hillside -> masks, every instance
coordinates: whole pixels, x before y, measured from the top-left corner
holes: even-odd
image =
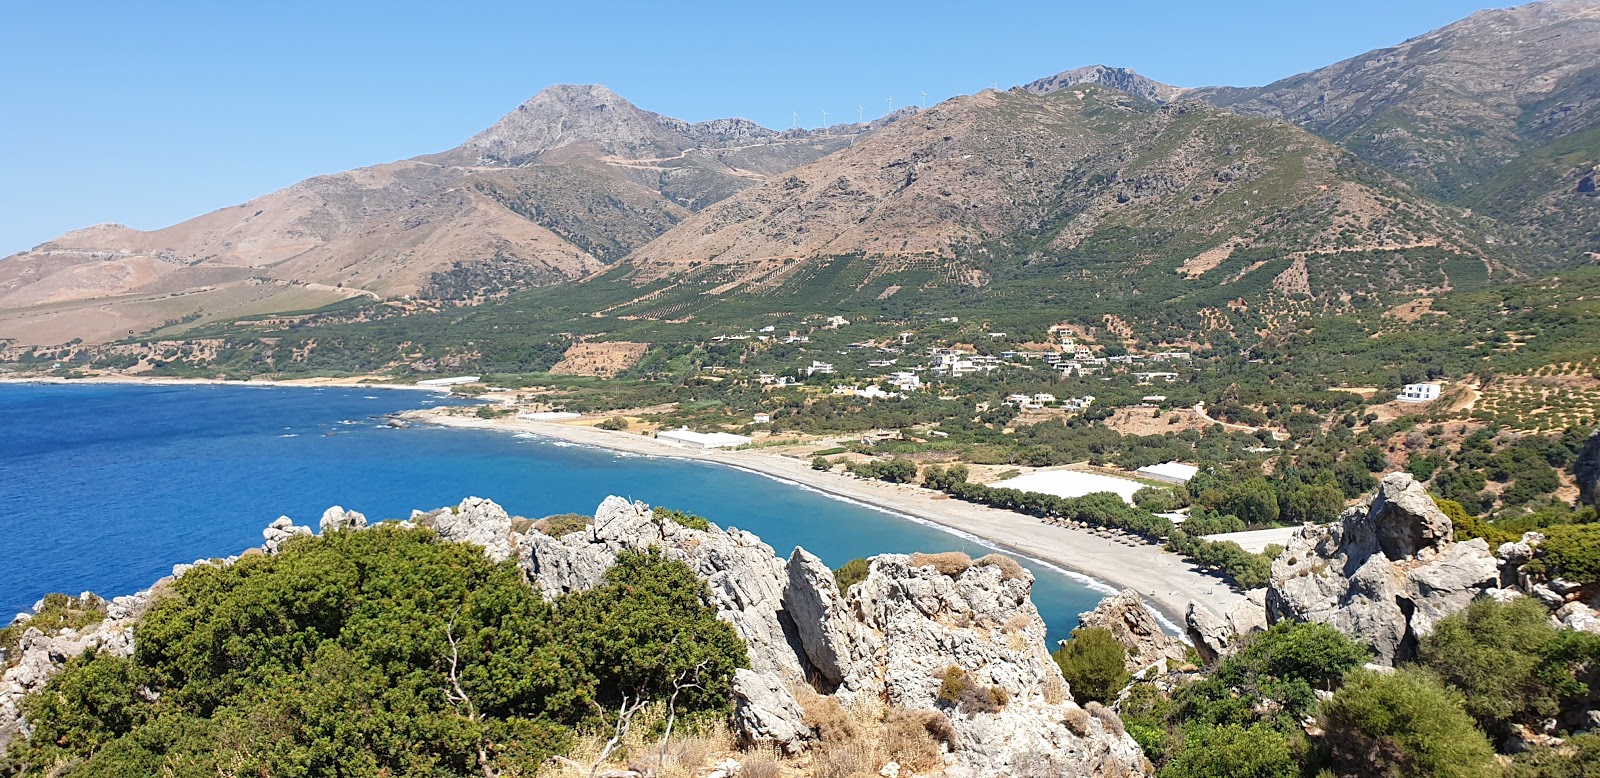
[[[1595,0],[1547,0],[1509,9],[1485,11],[1416,38],[1258,88],[1208,88],[1185,93],[1241,113],[1287,119],[1341,145],[1362,158],[1401,177],[1433,196],[1482,211],[1530,232],[1547,261],[1598,250],[1600,201],[1595,194],[1595,171],[1600,159],[1600,136],[1593,131],[1600,120],[1600,3]]]
[[[796,285],[816,286],[816,268],[843,260],[861,265],[821,293],[891,298],[901,290],[964,287],[994,298],[1026,291],[1030,300],[1069,299],[1084,282],[1145,297],[1141,305],[1210,295],[1212,305],[1238,296],[1276,308],[1307,298],[1337,309],[1363,297],[1448,289],[1507,272],[1458,212],[1431,203],[1325,141],[1281,123],[1241,116],[1191,101],[1162,106],[1098,85],[1082,85],[1041,95],[1019,90],[959,97],[876,133],[852,146],[694,214],[629,257],[622,270],[606,274],[642,287],[667,280],[701,299],[684,303],[676,293],[658,292],[606,312],[663,318],[689,316],[721,297],[784,296]],[[913,285],[906,273],[929,275]]]
[[[0,337],[27,343],[58,343],[73,337],[96,341],[149,330],[165,322],[199,320],[315,308],[352,296],[474,299],[585,276],[658,235],[689,214],[767,177],[846,145],[869,125],[844,125],[817,132],[778,133],[738,119],[691,124],[639,109],[600,86],[554,86],[540,93],[489,129],[449,152],[309,179],[292,187],[150,233],[110,224],[77,231],[0,261]]]

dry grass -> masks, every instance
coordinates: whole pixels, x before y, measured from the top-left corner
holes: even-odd
[[[1067,711],[1063,723],[1076,735],[1082,737],[1089,735],[1089,726],[1090,714],[1082,708],[1072,708]]]
[[[1100,720],[1106,731],[1114,733],[1119,736],[1125,733],[1125,727],[1119,716],[1112,710],[1095,701],[1091,701],[1084,707],[1088,714]]]
[[[852,778],[856,776],[876,776],[881,768],[890,761],[898,762],[905,769],[919,773],[931,771],[943,763],[943,753],[958,748],[959,738],[949,718],[936,710],[912,710],[865,705],[845,709],[834,698],[821,695],[804,686],[793,691],[803,710],[805,723],[819,731],[819,742],[812,752],[811,764],[804,774],[816,778]],[[748,763],[740,778],[749,776]]]
[[[911,566],[918,567],[930,566],[936,569],[939,573],[954,577],[972,567],[974,563],[970,556],[962,552],[942,552],[933,554],[921,553],[915,553],[909,556],[908,562]]]
[[[651,735],[665,720],[665,705],[652,705],[636,715],[626,738],[611,755],[602,769],[631,769],[643,773],[647,768],[658,778],[697,778],[718,761],[735,752],[735,741],[725,724],[706,724],[693,729],[685,728],[681,720],[664,749],[660,739]],[[587,778],[590,765],[594,764],[612,733],[608,728],[579,734],[565,758],[556,760],[538,774],[544,778]]]
[[[782,778],[784,773],[783,760],[775,749],[757,749],[745,752],[740,758],[741,768],[738,774],[739,778]]]
[[[1026,580],[1029,576],[1025,569],[1015,560],[1008,556],[997,553],[991,553],[977,560],[976,564],[983,566],[991,566],[998,567],[1001,571],[1003,580]]]

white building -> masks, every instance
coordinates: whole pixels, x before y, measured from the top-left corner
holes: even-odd
[[[1136,470],[1135,474],[1154,480],[1179,485],[1185,484],[1197,474],[1199,467],[1175,462],[1168,462],[1160,464],[1147,466]]]
[[[959,323],[959,317],[950,316],[952,317],[941,317],[939,320],[940,323]]]
[[[758,424],[770,424],[772,420],[770,413],[757,413],[753,415],[753,423]]]
[[[811,365],[804,369],[807,376],[818,374],[833,374],[836,372],[835,368],[832,364],[813,360]]]
[[[432,387],[444,387],[476,383],[480,381],[480,376],[457,376],[422,380],[417,381],[417,386]]]
[[[1440,396],[1441,388],[1439,384],[1433,383],[1406,384],[1396,399],[1407,402],[1428,402],[1436,399]]]
[[[677,430],[658,431],[656,439],[691,448],[710,449],[735,447],[748,444],[752,441],[750,437],[721,432],[705,433],[696,432],[684,427]]]
[[[1034,403],[1042,405],[1055,403],[1057,399],[1052,393],[1037,393],[1033,395],[1032,399]]]
[[[849,320],[841,316],[830,316],[826,321],[826,327],[836,329],[850,324]]]
[[[898,371],[891,374],[888,382],[896,388],[904,392],[916,391],[921,388],[922,384],[920,377],[914,373],[907,371]]]
[[[1083,411],[1091,407],[1096,398],[1092,395],[1086,395],[1076,398],[1069,398],[1063,403],[1063,407],[1067,410],[1072,411]]]
[[[1137,372],[1133,374],[1141,384],[1148,384],[1159,380],[1168,383],[1172,383],[1178,378],[1178,374],[1173,372]]]
[[[539,421],[554,421],[573,420],[581,418],[581,414],[576,412],[560,411],[550,411],[534,412],[525,411],[517,413],[517,418],[521,419]]]

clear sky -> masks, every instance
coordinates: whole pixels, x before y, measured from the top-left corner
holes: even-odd
[[[451,148],[551,83],[603,83],[641,107],[691,121],[740,115],[774,128],[789,127],[793,110],[805,126],[854,119],[860,105],[868,118],[909,102],[933,102],[997,84],[1004,88],[1085,64],[1124,66],[1176,86],[1262,84],[1412,37],[1484,8],[1511,4],[1476,0],[1041,0],[1034,2],[697,2],[357,2],[284,0],[244,2],[2,0],[0,18],[0,257],[76,228],[110,220],[149,230],[251,198],[304,178]]]

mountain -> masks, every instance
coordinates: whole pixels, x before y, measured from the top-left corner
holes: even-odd
[[[1466,206],[1533,233],[1541,248],[1565,254],[1600,251],[1600,197],[1595,193],[1600,151],[1600,0],[1548,0],[1508,9],[1488,10],[1399,44],[1257,88],[1206,88],[1186,93],[1240,113],[1285,119],[1317,133],[1444,201]]]
[[[414,296],[471,301],[522,288],[579,278],[617,260],[695,211],[764,179],[847,145],[873,125],[842,125],[817,131],[776,132],[738,118],[690,124],[639,109],[602,86],[555,86],[544,90],[491,127],[451,151],[314,178],[248,202],[149,233],[111,224],[76,231],[0,261],[0,337],[31,343],[111,339],[167,325],[316,308],[345,298]]]
[[[1185,89],[1157,82],[1126,68],[1115,68],[1102,65],[1096,65],[1072,69],[1023,85],[1022,90],[1036,94],[1047,94],[1067,88],[1084,84],[1096,84],[1117,89],[1152,102],[1164,103],[1176,100],[1185,93]]]
[[[1205,290],[1228,296],[1313,298],[1338,306],[1360,296],[1446,289],[1508,271],[1457,210],[1431,202],[1327,141],[1280,121],[1239,115],[1194,100],[1162,105],[1086,82],[1041,94],[1021,89],[955,98],[865,137],[850,147],[781,175],[692,215],[630,256],[623,265],[632,283],[704,284],[710,294],[766,294],[809,276],[807,268],[843,256],[868,267],[855,275],[858,291],[891,294],[907,285],[883,278],[918,266],[958,284],[1001,294],[1024,285],[1035,302],[1063,296],[1088,281],[1096,293],[1126,288],[1130,295],[1170,301]],[[674,304],[674,297],[657,295],[662,316],[679,316],[707,303]],[[650,316],[638,302],[628,312]]]

